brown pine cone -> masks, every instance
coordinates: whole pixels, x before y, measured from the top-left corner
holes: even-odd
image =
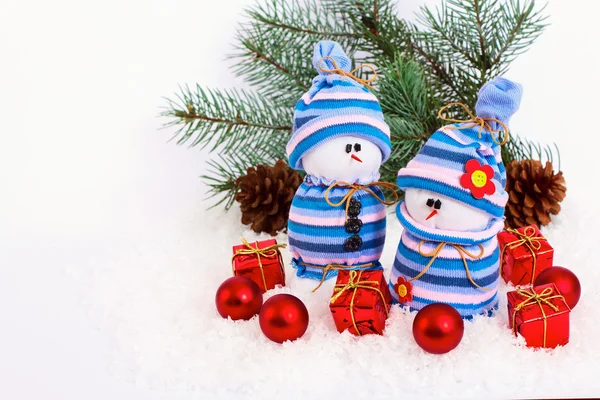
[[[517,228],[533,224],[540,226],[549,224],[551,220],[551,214],[555,215],[559,213],[561,209],[560,202],[566,197],[566,185],[562,172],[554,173],[552,163],[546,162],[545,167],[539,160],[525,160],[519,161],[515,160],[506,166],[507,178],[506,190],[510,196],[505,210],[506,226],[512,228]]]
[[[247,168],[247,174],[238,178],[235,183],[240,189],[234,199],[239,202],[242,213],[242,223],[246,225],[251,224],[251,229],[257,233],[266,232],[272,235],[276,235],[278,231],[286,230],[291,203],[297,189],[302,181],[302,177],[282,160],[278,160],[273,167],[265,165],[259,165]]]

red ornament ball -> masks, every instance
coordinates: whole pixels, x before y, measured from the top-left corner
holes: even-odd
[[[424,350],[430,353],[437,354],[444,354],[454,349],[462,340],[464,329],[464,323],[462,318],[456,309],[446,304],[440,303],[435,303],[426,306],[418,312],[413,323],[413,335],[418,345]]]
[[[245,277],[237,276],[225,280],[219,287],[216,292],[215,301],[217,310],[223,318],[229,317],[233,320],[246,320],[250,319],[260,311],[263,301],[262,292],[258,285],[253,281]]]
[[[541,272],[534,282],[535,286],[546,284],[554,283],[559,291],[563,295],[568,306],[572,309],[576,306],[579,301],[581,294],[581,287],[580,282],[577,277],[573,272],[566,268],[555,266]]]
[[[295,296],[288,294],[277,294],[266,301],[260,311],[259,318],[260,327],[265,336],[271,340],[278,343],[282,343],[287,340],[293,341],[301,337],[307,329],[309,321],[309,317],[307,309],[303,302]]]

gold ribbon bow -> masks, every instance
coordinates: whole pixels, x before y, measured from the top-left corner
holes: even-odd
[[[388,206],[396,203],[399,199],[398,193],[394,190],[398,187],[392,183],[376,181],[366,185],[357,184],[353,184],[343,181],[336,181],[328,187],[325,193],[325,199],[328,204],[333,207],[338,207],[345,203],[345,207],[346,219],[348,215],[348,211],[352,197],[358,191],[363,190],[370,194],[381,203]],[[337,186],[343,188],[351,188],[342,199],[337,203],[331,202],[329,198],[330,190]],[[389,189],[393,194],[396,200],[392,201],[386,201],[385,198],[381,198],[369,187],[376,186]]]
[[[411,282],[418,279],[424,275],[436,259],[442,250],[444,246],[448,245],[456,249],[459,254],[460,255],[464,265],[468,280],[476,287],[482,290],[487,291],[492,290],[489,288],[483,287],[477,284],[471,276],[465,256],[467,256],[474,260],[479,259],[484,255],[484,247],[480,244],[478,245],[480,249],[480,253],[476,255],[466,250],[463,246],[444,242],[439,243],[433,251],[429,253],[424,253],[421,249],[422,244],[426,242],[426,240],[420,240],[418,247],[418,251],[421,256],[426,257],[431,257],[431,259],[424,269],[416,276],[407,282]]]
[[[550,300],[558,298],[565,298],[561,295],[556,295],[552,296],[553,292],[553,287],[547,287],[541,293],[536,293],[534,289],[530,287],[529,291],[518,288],[517,292],[520,296],[525,297],[525,300],[520,303],[515,307],[514,307],[512,319],[512,329],[515,335],[517,335],[516,318],[516,313],[526,307],[537,304],[540,308],[542,315],[544,325],[543,342],[543,347],[546,348],[547,317],[543,307],[543,303],[550,307],[553,311],[557,312],[559,310],[558,306],[551,303]]]
[[[373,262],[361,264],[352,265],[332,264],[328,264],[324,266],[310,264],[308,263],[300,262],[299,264],[303,266],[307,266],[313,268],[322,269],[323,271],[321,279],[318,285],[311,291],[314,292],[320,288],[324,282],[328,272],[331,270],[338,270],[336,271],[345,270],[363,270],[371,267],[375,265]]]
[[[283,267],[283,263],[281,261],[281,256],[278,248],[285,248],[287,244],[274,244],[261,249],[258,248],[258,241],[255,242],[255,247],[252,247],[243,237],[241,240],[246,247],[245,249],[238,249],[232,257],[232,270],[235,277],[235,273],[234,264],[235,258],[244,255],[255,255],[257,258],[261,273],[265,292],[268,291],[262,262],[260,257],[270,258],[280,257],[280,268],[285,282],[285,271]]]
[[[362,64],[357,67],[351,71],[347,72],[339,68],[334,58],[330,56],[323,56],[317,64],[319,70],[324,73],[333,73],[338,74],[345,77],[348,77],[369,88],[372,89],[370,83],[375,81],[377,78],[377,74],[375,69],[372,65],[366,64]],[[372,71],[373,75],[370,79],[363,79],[355,75],[355,73],[364,67],[368,68]],[[334,69],[326,69],[321,66],[321,64],[325,59],[329,60],[333,65]]]
[[[448,104],[440,109],[437,116],[442,120],[454,123],[472,123],[469,125],[460,127],[450,126],[451,129],[466,129],[479,126],[478,136],[481,140],[483,129],[489,131],[494,142],[500,146],[506,144],[509,139],[509,128],[501,121],[494,118],[484,118],[473,115],[469,109],[464,103],[454,102]],[[470,118],[466,120],[449,118],[446,117],[443,112],[453,106],[459,106],[464,109]],[[490,122],[497,122],[502,128],[502,130],[495,130],[491,128]],[[502,131],[504,133],[503,138],[500,139]]]
[[[329,303],[333,303],[348,290],[353,290],[350,305],[350,312],[353,325],[356,331],[357,335],[362,336],[356,324],[354,313],[354,302],[357,291],[359,288],[376,291],[380,295],[383,302],[386,315],[389,315],[389,310],[383,293],[378,287],[380,283],[377,281],[361,281],[362,271],[351,270],[349,274],[349,279],[347,283],[343,284],[336,284],[334,288],[334,294]]]
[[[532,284],[535,278],[535,274],[537,261],[536,251],[541,250],[541,240],[548,240],[542,236],[535,236],[536,232],[532,226],[527,226],[522,233],[515,229],[509,228],[505,230],[511,233],[517,237],[518,239],[512,242],[506,244],[503,248],[500,260],[502,267],[504,266],[503,259],[504,261],[504,255],[507,248],[514,249],[520,246],[525,245],[532,254],[533,262],[532,276],[530,284]]]

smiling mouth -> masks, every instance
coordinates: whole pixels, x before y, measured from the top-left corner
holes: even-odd
[[[428,220],[437,214],[438,212],[437,210],[433,210],[426,219],[427,220]]]
[[[353,155],[352,153],[351,158],[357,161],[362,163],[362,161],[359,157],[354,154]]]

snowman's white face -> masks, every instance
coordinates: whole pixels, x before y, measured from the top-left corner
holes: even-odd
[[[408,213],[415,220],[423,225],[435,229],[466,232],[464,231],[479,231],[483,230],[488,226],[491,216],[482,211],[455,200],[430,191],[420,189],[410,188],[405,191],[405,202]]]
[[[369,181],[377,174],[382,162],[382,153],[378,146],[367,140],[354,136],[348,135],[333,138],[319,145],[315,148],[305,154],[302,158],[302,164],[305,171],[310,175],[330,181],[335,180],[353,183],[357,181]]]

